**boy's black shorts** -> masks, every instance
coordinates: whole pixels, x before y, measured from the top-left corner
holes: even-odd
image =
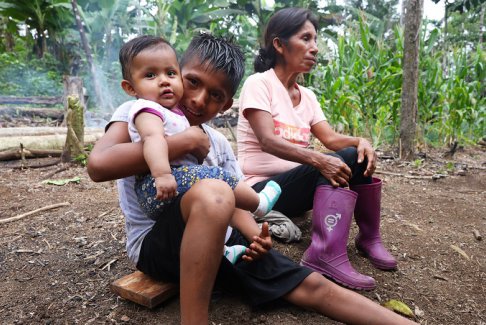
[[[217,276],[216,285],[227,291],[241,296],[254,306],[264,304],[276,300],[292,290],[304,280],[312,271],[297,264],[283,255],[272,249],[266,256],[259,260],[249,263],[242,260],[233,265],[225,258],[223,258]],[[146,236],[143,242],[137,267],[141,271],[156,279],[170,282],[179,283],[180,263],[179,255],[182,236],[185,225],[183,221],[180,206],[180,196],[164,212],[163,216],[159,217],[154,226]],[[248,246],[249,242],[234,228],[232,234],[226,245],[231,246],[237,244]]]

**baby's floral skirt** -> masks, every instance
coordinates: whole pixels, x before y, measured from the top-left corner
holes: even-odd
[[[188,166],[171,167],[172,173],[176,180],[177,184],[177,189],[178,195],[182,195],[186,192],[198,181],[204,179],[220,179],[226,182],[233,190],[239,182],[235,175],[217,166],[193,165],[186,165]],[[165,206],[170,205],[173,199],[166,201],[160,201],[156,199],[156,191],[154,179],[149,173],[145,175],[136,175],[135,190],[139,204],[143,212],[149,217],[154,220],[156,220],[163,210]]]

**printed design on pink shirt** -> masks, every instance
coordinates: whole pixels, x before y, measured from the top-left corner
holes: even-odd
[[[299,127],[291,125],[281,122],[277,120],[274,120],[275,129],[274,134],[279,136],[288,141],[292,143],[306,147],[309,145],[311,130],[310,132],[310,128]]]

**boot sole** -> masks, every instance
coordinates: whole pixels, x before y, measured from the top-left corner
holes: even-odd
[[[392,264],[376,262],[378,261],[372,258],[364,251],[358,248],[357,247],[357,251],[359,255],[368,259],[373,266],[378,269],[385,271],[396,271],[397,269],[397,263]]]
[[[376,284],[368,286],[361,286],[351,285],[339,279],[329,272],[314,265],[303,260],[300,260],[300,265],[311,269],[316,272],[321,274],[345,287],[356,290],[370,291],[376,288]]]

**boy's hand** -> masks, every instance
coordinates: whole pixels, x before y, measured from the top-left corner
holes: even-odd
[[[253,241],[247,249],[245,255],[242,256],[242,259],[249,262],[262,258],[272,247],[272,241],[271,237],[269,233],[269,226],[267,222],[264,222],[262,226],[261,232],[259,236],[254,236]]]
[[[193,151],[192,149],[191,154],[197,158],[199,163],[202,163],[208,154],[210,149],[210,143],[208,135],[204,131],[200,126],[193,126],[184,131],[187,137],[191,139],[191,142],[193,146]]]
[[[177,183],[173,175],[171,174],[164,174],[164,175],[156,177],[155,178],[155,186],[157,191],[156,198],[157,200],[164,201],[168,200],[176,196],[177,194]]]

